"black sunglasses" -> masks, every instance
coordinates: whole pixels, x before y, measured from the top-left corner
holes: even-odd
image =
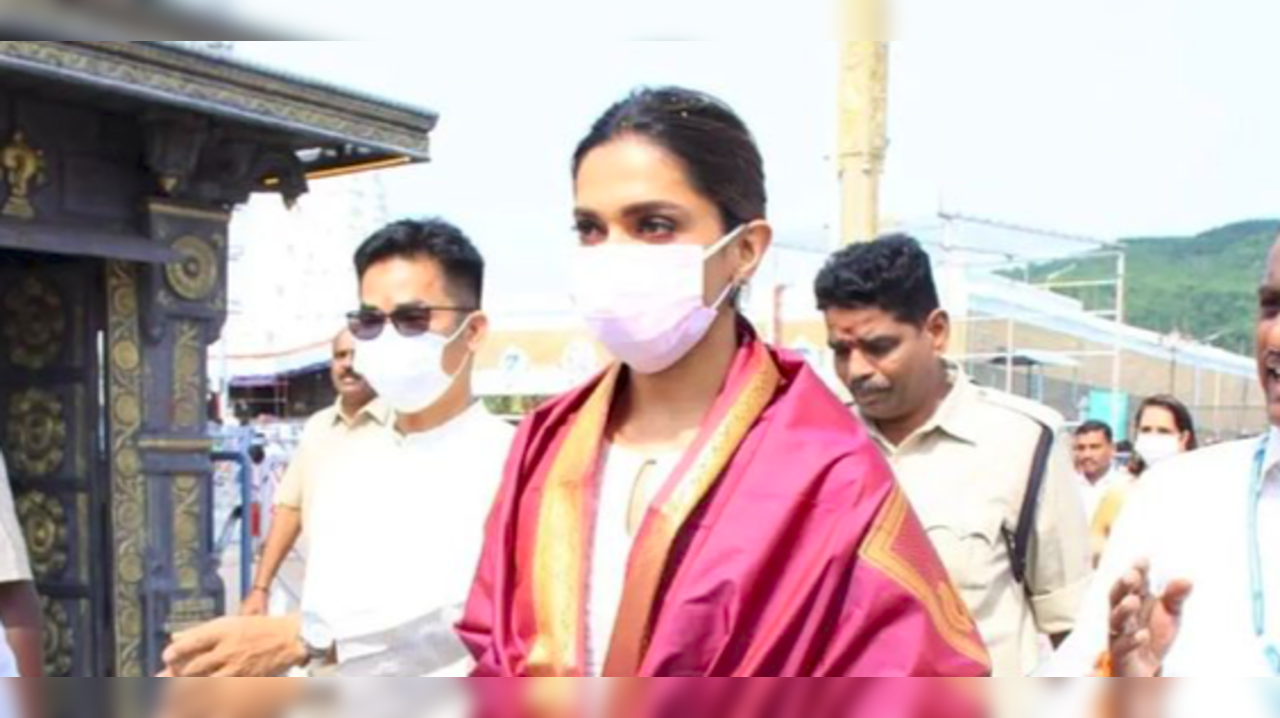
[[[461,312],[470,313],[477,310],[468,308],[451,307],[407,306],[398,308],[389,314],[377,309],[367,308],[349,313],[347,319],[350,332],[360,341],[372,341],[381,336],[388,322],[394,325],[400,335],[407,338],[422,336],[430,331],[432,318],[435,312]]]

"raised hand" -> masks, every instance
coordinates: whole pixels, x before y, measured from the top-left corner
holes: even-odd
[[[1110,653],[1114,677],[1157,677],[1162,674],[1164,661],[1178,637],[1184,606],[1194,589],[1190,581],[1173,581],[1160,596],[1153,595],[1150,588],[1150,565],[1145,561],[1139,563],[1113,587],[1110,598]]]

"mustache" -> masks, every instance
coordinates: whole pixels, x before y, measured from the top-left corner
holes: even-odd
[[[877,394],[890,392],[892,388],[887,382],[874,379],[867,379],[863,380],[854,380],[849,383],[849,388],[852,393],[856,395],[865,394]]]

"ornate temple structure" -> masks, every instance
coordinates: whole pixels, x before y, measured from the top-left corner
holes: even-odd
[[[317,179],[427,160],[434,114],[165,42],[5,41],[0,45],[0,440],[44,604],[49,675],[71,677],[152,675],[171,633],[222,614],[223,593],[211,553],[210,443],[206,431],[206,349],[219,335],[227,310],[228,226],[232,209],[255,193],[273,193],[292,203]]]

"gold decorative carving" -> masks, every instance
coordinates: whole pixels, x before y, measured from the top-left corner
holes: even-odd
[[[183,599],[174,601],[170,607],[169,618],[165,626],[165,631],[171,635],[202,625],[217,617],[217,608],[216,603],[212,598],[201,598]]]
[[[4,297],[5,335],[10,347],[10,362],[16,367],[33,370],[44,369],[58,358],[62,351],[68,324],[67,313],[63,299],[55,287],[43,280],[30,275],[18,282]]]
[[[214,450],[214,441],[207,439],[177,439],[155,438],[145,438],[138,441],[138,447],[143,450],[151,452],[184,454],[195,453],[208,453]]]
[[[174,411],[173,423],[177,428],[194,429],[200,426],[204,410],[202,395],[204,384],[202,373],[205,353],[206,349],[199,326],[193,323],[183,321],[176,325],[173,371]]]
[[[425,158],[429,145],[429,133],[435,126],[435,116],[417,109],[369,99],[228,64],[178,56],[170,51],[134,43],[103,41],[64,42],[52,41],[33,42],[8,40],[0,42],[0,54],[65,73],[87,74],[103,81],[178,98],[193,105],[226,107],[239,115],[256,116],[269,123],[304,131],[317,132]]]
[[[112,359],[115,364],[127,370],[131,371],[135,370],[139,367],[141,359],[139,352],[139,348],[135,345],[128,343],[121,343],[114,348]]]
[[[169,286],[179,297],[191,301],[198,301],[207,298],[216,288],[219,276],[219,258],[217,252],[206,241],[194,236],[184,236],[174,242],[172,247],[183,258],[166,266],[166,276]]]
[[[111,260],[106,266],[108,299],[108,355],[110,359],[108,388],[112,419],[110,429],[112,464],[113,533],[115,577],[113,588],[115,619],[115,675],[122,677],[145,677],[141,655],[142,629],[141,584],[145,575],[143,555],[146,544],[146,490],[137,444],[142,422],[142,364],[132,359],[140,356],[140,327],[137,298],[138,284],[135,265]]]
[[[58,678],[66,678],[73,677],[75,636],[71,617],[66,608],[62,603],[41,596],[42,612],[44,617],[43,636],[43,650],[45,658],[45,669],[47,677]]]
[[[33,570],[37,579],[43,581],[57,578],[65,572],[69,563],[68,521],[66,509],[58,499],[42,492],[31,491],[16,498],[16,512],[20,519],[27,542]]]
[[[56,395],[40,389],[30,389],[11,396],[9,404],[7,429],[8,445],[12,450],[11,460],[17,472],[36,478],[42,478],[54,473],[63,465],[66,450],[67,426],[63,403]]]
[[[200,482],[196,476],[177,476],[173,483],[174,525],[174,561],[179,589],[196,592],[200,586],[201,543],[200,538]]]
[[[0,213],[8,216],[26,220],[34,219],[37,213],[30,199],[32,189],[47,182],[44,152],[31,147],[23,130],[17,130],[8,144],[0,150],[0,164],[3,164],[9,195]]]
[[[190,219],[210,221],[227,224],[231,219],[231,213],[227,212],[169,204],[161,202],[151,202],[148,206],[149,211],[154,214],[160,214],[185,219]]]

